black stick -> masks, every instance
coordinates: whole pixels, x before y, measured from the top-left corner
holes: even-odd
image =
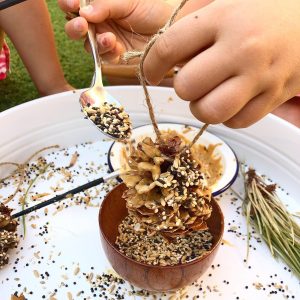
[[[0,10],[3,10],[10,7],[25,1],[27,0],[6,0],[1,2],[0,3]]]
[[[117,171],[110,174],[106,177],[99,178],[68,191],[62,194],[56,196],[50,199],[33,206],[26,209],[17,213],[12,215],[11,218],[13,219],[18,218],[32,212],[49,205],[57,202],[64,199],[65,198],[70,195],[72,196],[85,190],[98,185],[102,183],[108,179],[115,177],[119,175],[119,171]]]

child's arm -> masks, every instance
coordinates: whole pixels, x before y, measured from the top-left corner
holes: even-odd
[[[12,41],[37,88],[41,95],[47,95],[72,89],[65,79],[59,60],[56,49],[54,40],[54,36],[49,15],[46,4],[44,0],[29,0],[0,12],[0,27],[9,37]]]

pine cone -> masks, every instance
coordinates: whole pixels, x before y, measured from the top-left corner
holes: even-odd
[[[2,203],[0,203],[0,269],[5,265],[8,263],[9,259],[8,250],[14,248],[18,243],[18,237],[16,231],[16,230],[18,223],[14,220],[11,219],[11,211],[13,211]]]
[[[183,137],[172,131],[163,133],[161,143],[154,143],[149,137],[145,138],[135,147],[131,146],[130,152],[127,158],[127,168],[129,175],[121,176],[128,189],[124,194],[129,212],[135,216],[141,222],[154,231],[159,231],[166,236],[173,237],[184,234],[189,231],[196,230],[203,230],[207,229],[206,220],[210,217],[212,209],[209,204],[211,197],[211,192],[207,184],[207,175],[201,171],[201,167],[198,161],[195,160],[191,151],[186,148],[188,141]]]
[[[15,294],[11,295],[11,300],[26,300],[26,299],[23,294],[22,292],[19,297],[17,291]]]

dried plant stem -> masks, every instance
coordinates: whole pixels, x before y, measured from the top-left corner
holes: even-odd
[[[19,174],[18,183],[16,188],[14,192],[6,199],[2,202],[5,204],[9,203],[16,195],[20,189],[24,182],[25,177],[25,173],[27,165],[35,156],[44,151],[54,148],[59,148],[59,145],[55,145],[51,146],[45,147],[37,151],[30,156],[30,157],[26,159],[24,163],[6,162],[4,162],[0,163],[0,168],[1,166],[10,165],[15,166],[16,168],[12,173],[7,176],[3,178],[0,178],[0,184],[6,180],[10,178],[16,174]]]
[[[39,171],[39,172],[34,179],[32,179],[29,185],[26,190],[26,191],[22,200],[21,207],[22,205],[22,212],[25,208],[25,204],[26,206],[28,196],[31,189],[40,176],[44,174],[47,170],[50,165],[51,164],[46,164],[44,168]],[[26,224],[25,215],[22,216],[23,232],[23,238],[25,238],[26,232]],[[39,150],[38,154],[40,152]]]
[[[0,182],[1,182],[9,178],[19,171],[20,167],[20,164],[12,162],[2,162],[1,164],[0,162],[0,167],[2,166],[11,165],[16,167],[16,169],[9,175],[3,178],[0,178]]]
[[[300,277],[300,228],[299,224],[295,222],[291,213],[288,212],[276,193],[275,185],[269,185],[264,182],[263,178],[256,174],[254,170],[250,169],[246,172],[244,169],[243,172],[245,183],[245,198],[243,199],[243,211],[246,216],[247,224],[247,233],[248,237],[247,246],[247,256],[249,252],[250,228],[250,222],[252,221],[256,226],[259,233],[265,241],[274,257],[280,257],[293,271],[296,276]],[[236,193],[235,193],[240,199],[241,197]]]
[[[33,154],[25,161],[24,165],[31,161],[34,157],[42,152],[43,152],[50,149],[59,148],[59,145],[51,145],[53,146],[48,146],[41,149],[37,151]]]
[[[23,171],[23,167],[22,164],[20,164],[12,162],[3,162],[1,163],[0,164],[0,168],[1,166],[10,165],[15,166],[16,168],[12,173],[5,177],[0,179],[0,183],[5,181],[6,180],[10,178],[16,174],[19,173],[20,178],[22,178]],[[6,204],[12,200],[15,196],[19,190],[20,188],[22,183],[20,179],[18,183],[18,184],[13,193],[3,201],[3,204]]]

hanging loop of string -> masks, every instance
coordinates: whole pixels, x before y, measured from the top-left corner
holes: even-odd
[[[160,36],[162,34],[174,23],[177,16],[180,11],[183,7],[189,0],[182,0],[180,4],[176,7],[170,18],[167,22],[164,27],[159,30],[150,40],[143,51],[132,51],[126,52],[123,56],[123,60],[126,62],[134,58],[140,58],[140,61],[137,75],[142,86],[145,96],[146,103],[148,108],[150,118],[156,135],[159,143],[161,140],[161,134],[158,127],[150,95],[147,86],[147,84],[144,72],[144,62],[150,50]],[[209,124],[205,124],[196,135],[192,142],[188,146],[188,148],[192,147],[197,141],[203,133],[207,128]]]

